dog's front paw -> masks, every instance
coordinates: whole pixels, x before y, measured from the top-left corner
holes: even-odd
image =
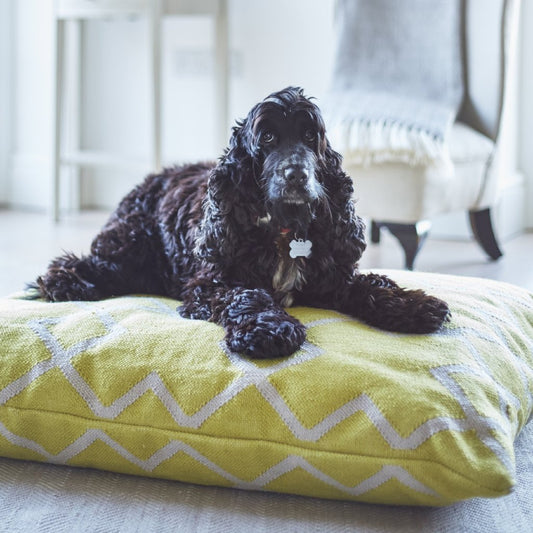
[[[254,358],[269,358],[289,356],[300,348],[305,340],[305,328],[300,322],[283,311],[279,312],[272,310],[245,317],[228,331],[226,338],[227,345],[232,351],[245,354]]]
[[[451,315],[448,305],[444,301],[429,295],[421,290],[392,289],[384,291],[374,292],[369,299],[369,303],[361,317],[369,324],[385,330],[396,332],[416,334],[426,334],[438,331],[446,321],[450,320]]]
[[[440,299],[429,295],[420,290],[403,291],[401,296],[403,306],[399,305],[397,309],[402,309],[402,312],[397,316],[395,325],[389,329],[409,333],[426,334],[436,332],[442,327],[444,323],[450,320],[451,314],[447,303]]]
[[[449,321],[451,317],[451,313],[447,303],[441,299],[428,295],[426,295],[418,310],[420,312],[415,324],[418,329],[417,333],[431,333],[439,330],[445,322]]]

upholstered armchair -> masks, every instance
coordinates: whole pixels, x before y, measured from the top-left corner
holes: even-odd
[[[335,148],[344,155],[344,168],[354,179],[359,214],[371,221],[371,242],[379,242],[381,229],[386,228],[398,239],[405,252],[405,267],[412,270],[415,259],[429,232],[432,219],[438,215],[462,210],[467,212],[474,237],[491,259],[496,260],[502,255],[493,227],[492,212],[498,200],[499,178],[498,154],[501,140],[501,128],[508,69],[511,35],[516,32],[518,0],[465,0],[457,4],[459,44],[457,58],[460,62],[462,89],[454,120],[444,139],[446,157],[413,162],[383,158],[353,158],[353,147],[347,139],[352,134],[338,117],[329,124],[330,138],[335,138]],[[346,48],[351,39],[362,39],[355,35],[353,21],[347,20],[348,15],[364,16],[364,10],[354,11],[350,0],[339,0],[336,7],[337,43],[334,73],[346,69]],[[351,80],[334,75],[327,109],[336,111]],[[379,48],[381,43],[364,43],[372,55],[375,46]],[[403,46],[401,39],[395,39],[393,47]],[[377,0],[385,9],[389,0]],[[394,24],[403,24],[405,19],[399,19]],[[405,3],[405,10],[414,4]],[[377,10],[375,2],[371,9]],[[413,72],[414,77],[421,74]],[[363,3],[369,0],[357,0]]]

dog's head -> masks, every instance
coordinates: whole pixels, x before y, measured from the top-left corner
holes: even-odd
[[[319,108],[297,88],[289,87],[283,90],[270,95],[252,109],[245,120],[234,129],[234,134],[230,146],[238,146],[246,151],[253,161],[254,177],[261,189],[265,204],[265,212],[272,218],[272,222],[281,227],[304,233],[312,218],[315,207],[325,196],[324,186],[321,182],[319,168],[323,165],[326,151],[329,147],[325,134],[325,127]]]
[[[287,236],[286,228],[291,230],[296,238],[312,237],[308,230],[312,230],[315,246],[320,240],[319,235],[335,253],[336,261],[352,268],[364,249],[364,225],[355,214],[352,201],[353,189],[352,179],[341,169],[342,158],[329,144],[320,110],[299,88],[289,87],[270,95],[252,109],[246,118],[234,127],[228,148],[210,174],[206,198],[203,204],[204,214],[196,240],[198,256],[218,265],[247,265],[248,249],[254,249],[254,260],[267,264],[270,258],[271,248],[265,247],[265,255],[260,253],[262,243],[256,243],[258,225],[270,232],[270,236]],[[322,220],[320,225],[311,225],[315,220]]]

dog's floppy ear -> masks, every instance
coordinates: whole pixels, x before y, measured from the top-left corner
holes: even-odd
[[[241,121],[238,121],[232,130],[232,134],[222,160],[232,159],[233,160],[242,158],[243,155],[248,154],[247,146],[249,143],[249,128],[245,119]]]
[[[332,222],[331,233],[329,239],[330,245],[335,254],[338,263],[350,266],[356,263],[360,258],[366,247],[365,234],[365,225],[363,221],[355,212],[355,205],[353,200],[354,190],[352,178],[346,174],[342,168],[342,156],[332,148],[324,134],[324,153],[319,159],[321,171],[321,179],[327,191],[326,200],[328,204],[327,211]]]
[[[247,132],[245,123],[238,123],[234,130],[227,149],[216,167],[212,170],[208,180],[207,194],[204,203],[204,215],[197,240],[196,252],[199,257],[222,266],[229,265],[234,262],[243,251],[245,246],[242,242],[258,216],[257,206],[260,200],[260,193],[254,173],[254,161],[249,152],[247,145]]]
[[[232,165],[219,163],[213,170],[209,178],[207,194],[204,203],[204,215],[201,222],[195,250],[198,257],[212,263],[224,264],[231,254],[231,251],[236,249],[237,243],[237,236],[233,220],[234,182]]]
[[[323,129],[318,141],[318,150],[319,162],[323,172],[331,176],[334,176],[340,173],[343,173],[342,168],[342,158],[341,154],[334,150],[331,146],[324,130]]]
[[[225,155],[227,157],[232,155],[235,158],[241,160],[246,156],[255,159],[259,154],[260,149],[258,139],[254,131],[257,120],[264,108],[264,103],[260,102],[251,109],[245,119],[238,121],[236,125],[233,129],[228,148]]]
[[[324,134],[323,141],[323,146],[324,144],[322,159],[327,167],[328,167],[330,172],[337,172],[341,171],[342,163],[342,158],[341,154],[335,151],[331,146],[326,136]]]
[[[238,121],[232,130],[232,134],[227,147],[223,155],[220,160],[220,164],[231,167],[225,177],[230,179],[237,185],[241,185],[242,180],[246,178],[252,178],[257,183],[256,176],[260,176],[259,147],[257,142],[254,138],[253,126],[256,111],[260,105],[256,105],[250,112],[246,119]]]

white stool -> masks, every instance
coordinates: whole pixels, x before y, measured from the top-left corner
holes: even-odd
[[[61,166],[66,164],[79,168],[83,166],[132,166],[131,158],[122,159],[111,154],[80,150],[79,142],[80,122],[80,53],[81,21],[92,19],[135,16],[148,17],[150,30],[149,44],[150,48],[151,108],[152,135],[151,164],[155,171],[161,167],[161,21],[163,15],[211,15],[216,19],[215,56],[215,92],[217,116],[217,140],[221,146],[225,145],[228,134],[228,120],[229,66],[227,16],[227,0],[54,0],[54,46],[55,50],[54,117],[51,214],[54,220],[58,222],[60,214]],[[63,146],[62,115],[65,110],[63,90],[65,71],[65,42],[68,36],[69,44],[69,95],[71,99],[71,108],[67,118],[69,127],[68,146]],[[63,155],[62,148],[67,148]]]

